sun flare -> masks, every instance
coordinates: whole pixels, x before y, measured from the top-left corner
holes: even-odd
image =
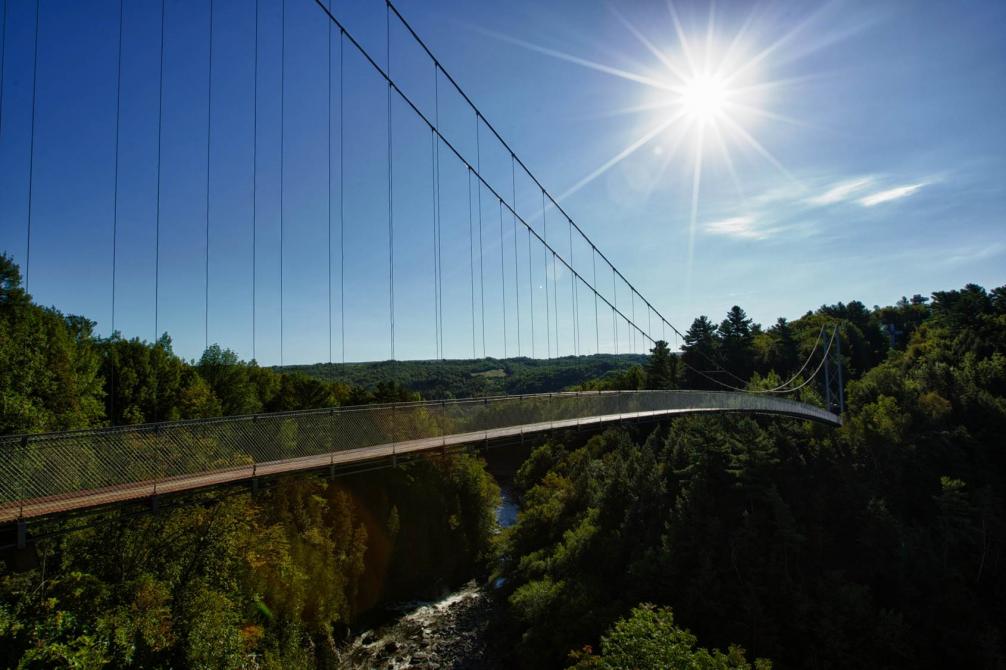
[[[684,176],[690,186],[687,259],[684,293],[690,296],[690,284],[704,173],[717,174],[724,169],[740,200],[746,199],[746,188],[735,159],[757,158],[770,164],[798,188],[804,188],[774,154],[756,137],[764,122],[780,122],[804,127],[807,123],[777,110],[784,102],[778,94],[809,79],[805,77],[771,78],[773,67],[793,59],[789,51],[798,35],[819,16],[812,13],[792,30],[764,43],[760,25],[752,17],[731,36],[718,29],[715,11],[711,5],[705,21],[691,15],[687,28],[679,15],[674,0],[667,0],[669,23],[647,35],[612,4],[608,9],[652,58],[651,63],[628,70],[616,63],[599,62],[496,33],[496,37],[546,55],[639,85],[640,97],[632,104],[606,111],[602,116],[635,116],[640,125],[626,144],[558,196],[563,200],[646,148],[650,160],[644,169],[638,165],[624,173],[635,194],[647,197],[667,184],[682,183],[677,177]],[[816,47],[804,47],[797,55],[810,54]],[[640,63],[632,55],[624,61]],[[683,174],[667,175],[673,169]]]
[[[678,104],[688,117],[701,123],[713,122],[724,114],[727,101],[730,93],[726,81],[721,77],[706,75],[697,75],[684,83],[680,90]]]

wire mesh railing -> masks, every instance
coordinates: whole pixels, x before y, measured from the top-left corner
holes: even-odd
[[[178,491],[196,489],[259,476],[361,462],[480,441],[628,419],[703,412],[735,412],[777,414],[837,425],[841,419],[824,409],[782,398],[731,392],[703,391],[615,391],[547,394],[384,405],[373,405],[106,428],[59,433],[0,437],[0,521],[55,513]]]

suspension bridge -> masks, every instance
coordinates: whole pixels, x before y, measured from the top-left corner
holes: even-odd
[[[291,351],[300,362],[422,358],[583,356],[602,353],[643,353],[659,341],[683,341],[683,335],[623,274],[538,179],[394,5],[373,0],[374,13],[358,32],[344,15],[361,9],[321,0],[256,0],[254,4],[209,0],[192,9],[164,0],[157,6],[120,0],[84,10],[50,2],[4,2],[0,72],[0,150],[7,149],[3,241],[23,267],[25,288],[62,308],[109,309],[98,325],[108,333],[173,335],[184,350],[224,340],[252,359],[289,365]],[[560,393],[367,406],[98,428],[58,433],[0,436],[0,524],[40,517],[286,473],[398,459],[475,443],[514,440],[549,431],[701,413],[770,414],[839,426],[842,400],[839,338],[823,331],[800,372],[775,388],[751,390],[714,364],[696,372],[725,390]],[[62,124],[56,98],[74,94],[71,58],[56,43],[85,33],[101,41],[90,70],[108,66],[81,105],[94,112],[88,137],[74,137],[75,150],[60,150],[59,138],[83,113],[75,108]],[[93,272],[73,287],[56,271],[64,256],[37,229],[71,213],[82,217],[80,245],[92,245]],[[823,378],[825,408],[781,398]],[[109,179],[66,189],[60,169],[89,176],[100,162]],[[94,203],[99,188],[108,192],[103,206]]]

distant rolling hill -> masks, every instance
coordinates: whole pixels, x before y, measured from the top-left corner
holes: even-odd
[[[598,354],[589,356],[571,356],[549,359],[512,358],[506,359],[489,358],[470,360],[385,361],[338,364],[321,363],[309,365],[285,366],[276,370],[302,373],[321,380],[341,382],[351,385],[372,388],[383,382],[397,382],[429,399],[477,396],[491,394],[522,394],[556,392],[612,373],[624,371],[634,365],[644,364],[648,357],[640,354]]]

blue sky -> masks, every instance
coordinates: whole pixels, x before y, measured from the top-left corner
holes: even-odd
[[[402,1],[400,9],[500,133],[596,244],[670,321],[683,329],[701,312],[718,319],[735,303],[763,324],[835,301],[859,299],[870,305],[974,282],[992,287],[1006,282],[1006,41],[1006,6],[993,2],[674,3],[650,3]],[[153,337],[155,281],[157,331],[170,331],[180,355],[197,357],[207,339],[251,357],[254,303],[256,356],[265,364],[280,360],[280,2],[259,0],[257,140],[254,131],[255,5],[235,0],[214,0],[209,172],[207,181],[208,3],[168,0],[165,12],[164,92],[158,179],[160,3],[125,0],[119,156],[115,325],[125,336]],[[329,360],[372,360],[390,356],[387,86],[347,42],[341,67],[338,30],[329,37],[324,15],[313,0],[287,0],[282,204],[283,360],[289,363]],[[103,334],[111,330],[118,2],[75,4],[41,0],[28,288],[41,303],[94,318]],[[592,295],[559,266],[553,295],[548,254],[508,214],[485,188],[481,193],[482,255],[478,253],[479,189],[468,198],[466,170],[445,147],[440,150],[443,354],[457,356],[521,354],[586,353],[645,348],[601,303],[595,323]],[[391,105],[396,357],[429,359],[437,354],[432,135],[397,96]],[[391,73],[401,87],[508,202],[516,191],[516,210],[589,280],[593,280],[591,250],[550,206],[541,217],[541,195],[519,170],[512,181],[509,155],[482,126],[476,146],[475,116],[441,76],[434,97],[434,67],[398,24],[391,22]],[[0,248],[25,261],[31,152],[34,2],[8,0],[0,136]],[[382,66],[386,65],[385,11],[378,1],[335,2],[332,10]],[[716,113],[700,119],[693,109],[663,130],[707,64],[718,70]],[[656,321],[601,264],[596,278],[606,297],[658,336]],[[205,317],[207,182],[209,186],[209,319]],[[160,273],[154,273],[158,180],[160,185]],[[339,120],[339,72],[345,97]]]

